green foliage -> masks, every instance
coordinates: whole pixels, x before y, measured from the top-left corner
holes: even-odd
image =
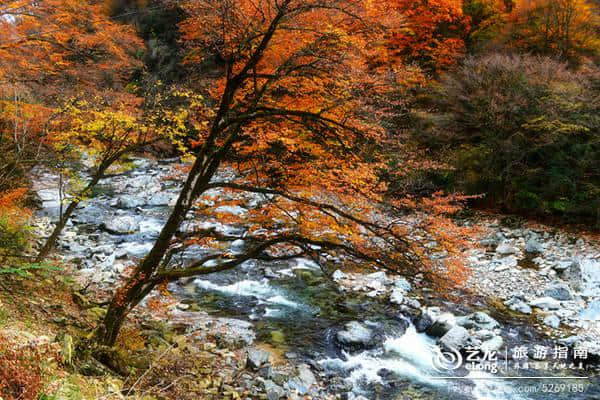
[[[18,276],[24,278],[29,278],[32,276],[32,272],[39,272],[60,271],[60,268],[49,264],[35,263],[24,263],[14,266],[6,266],[0,268],[0,275],[13,275]]]
[[[600,158],[600,104],[592,73],[577,73],[567,70],[565,65],[547,58],[520,56],[490,55],[478,58],[470,58],[451,76],[447,77],[432,94],[432,102],[437,112],[415,114],[421,144],[433,148],[453,165],[452,181],[456,188],[472,194],[486,193],[489,200],[511,211],[590,218],[600,224],[600,175],[598,167]]]

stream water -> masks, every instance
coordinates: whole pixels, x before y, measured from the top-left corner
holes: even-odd
[[[234,271],[214,274],[174,284],[171,288],[182,301],[214,315],[231,317],[251,321],[257,334],[257,341],[269,343],[290,355],[290,359],[299,359],[323,370],[326,375],[343,377],[352,387],[352,397],[360,395],[375,399],[567,399],[600,399],[598,379],[582,379],[576,381],[586,386],[585,394],[570,390],[551,394],[543,391],[540,379],[498,379],[504,374],[527,378],[532,373],[511,370],[498,374],[460,369],[451,372],[439,372],[434,361],[440,350],[435,339],[417,331],[410,318],[399,311],[398,306],[360,294],[343,292],[335,283],[325,277],[319,267],[310,260],[300,259],[283,262],[271,263],[249,261]],[[60,253],[79,264],[83,272],[109,284],[116,281],[123,267],[149,250],[177,194],[177,183],[164,179],[171,171],[171,164],[139,160],[137,168],[131,172],[105,179],[95,195],[77,210],[60,243]],[[379,339],[374,347],[350,351],[339,346],[334,335],[349,321],[358,321],[373,328]],[[55,180],[51,174],[40,173],[36,188],[44,203],[39,216],[55,217],[57,212]],[[547,343],[523,322],[515,323],[503,319],[501,328],[507,343]],[[430,295],[427,305],[438,305],[451,312],[464,313],[480,310],[485,304],[453,304]],[[217,221],[195,221],[225,231],[243,231],[243,227],[222,225]],[[197,247],[186,253],[184,257],[192,258],[205,250]],[[555,380],[551,384],[573,384],[573,380]],[[237,208],[230,212],[244,212]],[[126,232],[117,232],[120,227]]]

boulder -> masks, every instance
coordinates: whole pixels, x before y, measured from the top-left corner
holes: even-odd
[[[511,310],[527,314],[531,314],[532,313],[532,309],[522,298],[515,296],[504,302],[505,305]]]
[[[561,306],[559,301],[551,297],[540,297],[542,298],[537,298],[533,300],[528,303],[533,307],[534,307],[546,310],[556,310],[560,308]]]
[[[445,348],[451,350],[459,350],[463,348],[468,344],[470,337],[469,332],[464,328],[460,326],[454,326],[443,336],[439,340],[440,345]]]
[[[480,346],[480,350],[484,352],[488,352],[499,351],[502,347],[504,343],[504,342],[501,336],[495,336],[483,342]]]
[[[426,331],[430,328],[434,321],[430,315],[426,313],[421,313],[421,314],[414,322],[415,328],[418,333],[422,333]]]
[[[403,277],[399,277],[395,279],[393,284],[394,288],[407,292],[411,291],[412,287],[410,283]]]
[[[496,249],[496,253],[497,253],[503,256],[507,256],[510,255],[515,254],[518,252],[517,248],[513,246],[508,243],[504,242],[504,243],[499,244]]]
[[[429,335],[435,337],[442,337],[455,326],[455,316],[449,313],[445,313],[440,315],[439,315],[427,329],[426,332]]]
[[[339,331],[336,336],[337,341],[343,345],[351,347],[368,347],[373,344],[374,336],[373,330],[356,321],[352,321],[345,324],[345,330]]]
[[[163,192],[157,192],[151,196],[148,202],[149,205],[154,206],[168,206],[171,200],[171,197],[169,193]]]
[[[247,367],[253,370],[257,370],[268,363],[270,358],[270,353],[266,351],[256,348],[250,348],[247,353]]]
[[[310,389],[317,381],[309,366],[305,364],[300,364],[297,368],[298,374],[297,376],[289,380],[287,385],[290,389],[295,390],[301,395],[305,395]]]
[[[141,197],[130,195],[123,195],[118,198],[116,204],[117,208],[126,209],[132,209],[138,207],[144,206],[146,204],[146,200]]]
[[[286,395],[286,391],[280,386],[276,384],[271,380],[265,380],[263,384],[264,389],[268,400],[278,400],[285,397]]]
[[[585,309],[579,314],[579,318],[583,319],[584,320],[588,320],[595,321],[600,320],[600,299],[596,299],[589,304],[586,309]]]
[[[545,296],[551,297],[557,300],[572,300],[572,295],[570,289],[568,285],[564,283],[559,281],[555,281],[550,284],[545,288],[544,293]]]
[[[530,254],[538,254],[543,252],[544,248],[542,244],[535,238],[530,238],[526,243],[525,248],[525,252],[529,253]]]
[[[544,324],[553,328],[558,328],[560,325],[560,320],[558,316],[552,314],[545,317],[543,321]]]
[[[130,234],[135,232],[139,230],[139,222],[134,218],[130,216],[122,216],[118,217],[115,217],[103,223],[104,229],[109,232],[117,235]]]
[[[406,292],[402,289],[398,288],[394,288],[390,296],[390,302],[399,305],[403,303],[405,299],[405,296]]]
[[[347,277],[347,275],[342,271],[338,269],[332,274],[332,279],[336,281],[339,280],[346,279]]]
[[[465,316],[456,318],[456,324],[465,328],[470,329],[481,329],[492,330],[499,327],[499,323],[494,319],[485,313],[483,312],[476,312]]]

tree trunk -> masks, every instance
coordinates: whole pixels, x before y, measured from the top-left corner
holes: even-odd
[[[35,262],[38,263],[42,261],[53,249],[64,227],[79,203],[79,198],[88,194],[91,189],[98,183],[103,176],[108,166],[103,163],[87,185],[78,195],[78,199],[72,201],[67,208],[65,212],[61,216],[51,235],[48,238],[36,257]]]
[[[34,262],[38,263],[42,261],[50,252],[54,247],[59,236],[63,229],[76,207],[79,201],[72,201],[67,208],[60,218],[51,234],[46,241],[44,245],[38,253]]]
[[[146,295],[150,293],[157,283],[154,274],[158,269],[164,256],[170,245],[172,239],[176,233],[195,199],[202,193],[217,169],[218,163],[211,163],[203,157],[198,157],[191,170],[174,207],[167,221],[149,253],[138,266],[133,276],[116,292],[104,318],[97,328],[94,339],[96,345],[105,346],[113,346],[117,338],[120,329],[128,312],[136,306]]]

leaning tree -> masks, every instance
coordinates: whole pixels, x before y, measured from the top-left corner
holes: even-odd
[[[437,243],[441,245],[452,240],[451,224],[434,222],[428,217],[416,218],[410,223],[389,217],[390,213],[418,207],[411,198],[393,202],[385,201],[386,185],[378,174],[384,163],[380,151],[387,143],[385,133],[378,124],[381,114],[375,106],[386,88],[386,75],[382,74],[379,49],[385,42],[385,30],[377,21],[382,8],[368,8],[362,0],[193,0],[179,5],[185,9],[188,18],[180,25],[188,69],[201,80],[208,66],[220,70],[219,78],[212,81],[208,90],[212,100],[195,118],[194,162],[189,169],[178,199],[152,248],[114,295],[104,318],[95,331],[95,345],[112,346],[127,314],[157,286],[183,278],[229,270],[250,259],[275,260],[306,256],[319,260],[344,255],[392,269],[417,265],[425,249],[419,239],[431,240],[431,231],[442,227]],[[258,206],[238,217],[221,213],[218,207],[231,201],[226,192],[247,192],[263,197]],[[240,236],[216,229],[182,229],[183,221],[201,216],[215,218],[222,223],[243,223],[250,228]],[[200,244],[213,248],[207,256],[183,264],[172,262],[174,256],[192,244]],[[439,196],[426,202],[440,213],[452,211]],[[244,240],[244,251],[222,250],[232,240]],[[219,179],[218,171],[226,167],[236,169],[235,178]],[[460,270],[454,263],[448,263],[449,277],[458,277]]]

